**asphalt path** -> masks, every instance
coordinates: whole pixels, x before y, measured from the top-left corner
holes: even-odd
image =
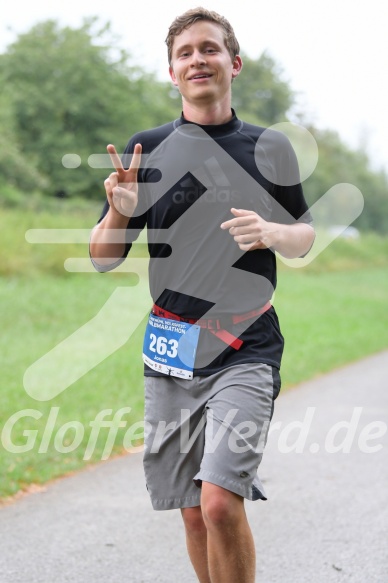
[[[260,472],[269,500],[265,502],[247,502],[246,507],[257,547],[257,583],[388,583],[388,352],[384,352],[305,383],[279,396]],[[152,510],[143,478],[141,452],[104,462],[72,476],[52,483],[43,491],[28,495],[0,509],[0,583],[7,583],[192,583],[196,581],[185,551],[184,534],[179,511],[156,512]]]

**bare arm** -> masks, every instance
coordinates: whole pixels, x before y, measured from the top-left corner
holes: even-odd
[[[283,256],[287,258],[295,258],[300,257],[306,254],[312,246],[315,235],[314,229],[310,225],[303,223],[297,223],[289,225],[274,223],[266,221],[253,211],[238,209],[230,209],[235,218],[225,222],[221,225],[221,229],[228,230],[242,251],[249,251],[257,249],[271,248],[277,251]]]
[[[140,161],[142,148],[141,144],[136,144],[129,170],[124,169],[114,146],[110,144],[107,148],[115,170],[104,182],[109,208],[108,212],[98,225],[92,231],[90,242],[90,256],[98,265],[106,265],[111,264],[123,257],[125,246],[126,229],[129,221],[133,214],[138,202],[138,190],[137,177]]]

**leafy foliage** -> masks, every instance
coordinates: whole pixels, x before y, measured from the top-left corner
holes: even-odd
[[[289,85],[281,78],[282,70],[270,55],[265,52],[256,60],[252,60],[246,55],[242,54],[243,66],[243,71],[240,77],[233,82],[233,103],[239,113],[239,116],[249,122],[267,126],[285,120],[286,115],[295,100]]]
[[[304,184],[304,191],[308,202],[310,206],[335,184],[347,182],[355,185],[362,193],[365,205],[362,213],[358,219],[354,222],[354,226],[364,230],[376,231],[386,235],[388,227],[388,177],[383,171],[377,172],[372,170],[368,159],[364,152],[352,150],[343,143],[337,133],[329,130],[318,130],[312,127],[307,127],[317,141],[319,152],[319,159],[318,164],[313,174]]]
[[[87,162],[91,153],[104,153],[107,139],[114,139],[120,149],[124,147],[130,134],[145,126],[158,122],[169,114],[166,88],[161,85],[158,100],[155,104],[153,80],[142,76],[136,68],[128,65],[128,55],[117,48],[108,26],[93,32],[94,20],[88,20],[80,29],[60,28],[52,20],[37,25],[29,32],[20,36],[0,61],[0,69],[6,85],[12,90],[16,140],[23,145],[23,160],[33,160],[40,174],[46,178],[46,190],[52,194],[59,193],[92,195],[93,190],[101,190],[101,178],[107,174],[91,169]],[[75,171],[64,167],[61,159],[67,153],[75,153],[81,157],[82,166]],[[18,177],[18,186],[23,186]]]
[[[15,115],[12,101],[6,87],[3,82],[5,89],[0,95],[0,125],[1,129],[0,138],[0,174],[2,183],[8,187],[8,192],[14,192],[17,199],[17,193],[16,185],[19,189],[26,190],[43,188],[47,185],[44,177],[40,174],[36,167],[37,161],[30,159],[25,161],[23,157],[21,145],[17,137],[17,132]]]

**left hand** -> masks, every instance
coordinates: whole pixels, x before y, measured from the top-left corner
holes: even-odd
[[[232,208],[231,211],[235,218],[221,224],[221,229],[225,230],[229,229],[230,233],[242,251],[250,251],[258,249],[263,249],[274,246],[276,242],[276,231],[274,223],[270,223],[261,218],[256,212],[248,210],[238,209]]]

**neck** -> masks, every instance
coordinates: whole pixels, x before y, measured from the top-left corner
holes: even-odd
[[[183,114],[185,119],[190,122],[196,123],[200,125],[220,125],[226,123],[232,119],[232,112],[230,103],[226,106],[222,106],[219,104],[214,104],[208,107],[200,107],[183,101]]]

